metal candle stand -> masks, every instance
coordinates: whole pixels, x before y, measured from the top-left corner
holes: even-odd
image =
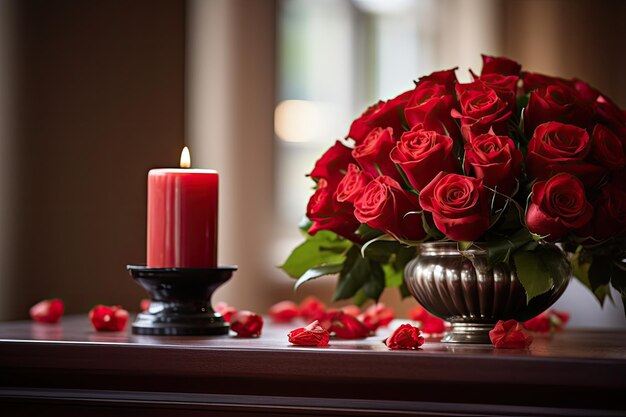
[[[152,300],[148,310],[138,314],[132,328],[133,334],[148,335],[228,335],[229,327],[220,314],[214,311],[211,304],[211,296],[216,289],[230,278],[237,267],[233,266],[225,266],[213,268],[151,268],[143,266],[128,265],[127,269],[135,281],[150,293]]]

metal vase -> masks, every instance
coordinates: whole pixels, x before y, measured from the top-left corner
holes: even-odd
[[[417,248],[417,256],[405,266],[405,281],[412,295],[430,313],[451,323],[451,330],[444,335],[443,342],[458,343],[491,343],[488,334],[498,320],[509,320],[526,321],[547,309],[561,296],[568,284],[571,271],[568,260],[562,251],[563,262],[567,264],[563,270],[568,273],[559,286],[554,286],[547,292],[533,298],[527,303],[524,289],[517,277],[515,270],[506,263],[500,263],[493,266],[488,265],[485,251],[478,249],[471,249],[461,254],[455,242],[434,242],[421,244]]]

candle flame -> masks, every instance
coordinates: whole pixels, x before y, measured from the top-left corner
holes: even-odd
[[[180,165],[181,168],[190,168],[191,166],[191,161],[189,149],[186,145],[181,152]]]

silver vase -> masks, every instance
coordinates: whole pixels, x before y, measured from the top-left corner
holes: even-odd
[[[414,298],[430,313],[451,323],[451,330],[445,334],[442,341],[453,343],[491,343],[488,334],[498,320],[510,320],[525,321],[539,314],[549,307],[562,295],[568,284],[571,271],[569,262],[563,252],[563,271],[568,274],[547,292],[533,298],[527,303],[524,289],[517,277],[515,271],[506,263],[500,263],[493,266],[488,265],[485,251],[476,248],[460,253],[455,242],[434,242],[421,244],[417,248],[417,256],[405,266],[405,281]]]

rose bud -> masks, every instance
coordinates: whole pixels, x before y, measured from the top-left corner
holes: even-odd
[[[327,346],[330,338],[329,332],[325,328],[321,326],[317,320],[316,320],[303,328],[298,328],[291,331],[288,335],[289,342],[295,345],[312,346]]]
[[[230,326],[232,331],[236,332],[239,337],[258,337],[261,333],[263,325],[263,320],[261,316],[250,311],[242,310],[232,315],[230,322]]]
[[[299,311],[298,307],[294,302],[286,300],[277,303],[273,305],[269,308],[269,314],[273,321],[278,322],[289,322],[299,315]]]
[[[149,308],[151,303],[151,299],[145,298],[140,300],[140,310],[141,312],[145,312],[148,311]]]
[[[42,323],[51,323],[49,324],[57,323],[63,315],[64,311],[64,304],[62,300],[58,299],[51,299],[49,300],[43,300],[31,307],[29,311],[31,318],[35,321]]]
[[[420,333],[420,329],[409,324],[401,324],[385,341],[386,346],[390,349],[417,349],[424,343],[424,339]]]
[[[320,314],[325,312],[326,308],[325,304],[313,296],[309,296],[302,301],[299,306],[300,316],[307,320],[315,320]]]
[[[483,64],[481,75],[495,73],[503,75],[519,75],[521,69],[521,65],[515,61],[505,57],[495,57],[482,54],[482,58]]]
[[[222,302],[218,302],[215,306],[215,311],[221,315],[225,322],[230,322],[232,316],[236,313],[237,313],[237,309],[229,305],[225,302],[221,301]]]
[[[96,331],[121,331],[125,329],[129,316],[128,312],[120,306],[113,306],[97,305],[89,311],[89,318]]]
[[[505,348],[516,349],[527,348],[531,345],[533,338],[524,328],[520,323],[514,320],[510,320],[506,321],[500,320],[489,333],[490,338],[494,347],[497,348]]]
[[[346,314],[341,311],[336,311],[329,317],[330,323],[329,332],[334,333],[335,336],[341,339],[361,339],[370,336],[371,332],[369,328],[357,318]]]

